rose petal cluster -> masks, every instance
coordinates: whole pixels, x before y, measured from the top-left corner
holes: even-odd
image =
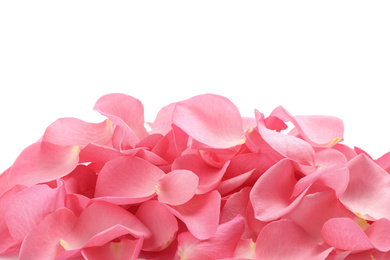
[[[143,104],[137,99],[126,94],[114,93],[101,97],[93,108],[108,119],[100,123],[90,123],[74,118],[60,118],[48,127],[40,140],[24,149],[10,168],[0,175],[0,255],[17,253],[22,260],[49,259],[159,259],[163,260],[236,259],[390,259],[390,152],[375,160],[362,149],[342,144],[344,128],[341,119],[331,116],[293,115],[280,105],[267,117],[256,109],[253,118],[242,117],[237,107],[225,97],[212,94],[200,95],[162,107],[153,122],[145,123]]]

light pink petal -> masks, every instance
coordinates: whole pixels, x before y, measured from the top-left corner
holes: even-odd
[[[382,168],[366,156],[363,154],[362,154],[349,161],[347,165],[350,172],[350,180],[347,188],[340,200],[345,205],[352,211],[361,215],[366,219],[373,220],[384,218],[390,219],[390,175]]]
[[[244,139],[244,133],[242,125],[242,119],[239,111],[237,108],[231,101],[224,97],[211,94],[203,94],[177,103],[173,113],[173,123],[176,125],[194,139],[204,144],[214,148],[227,148],[235,146],[242,143]]]
[[[101,245],[110,241],[112,236],[116,234],[122,235],[125,233],[130,234],[136,237],[150,237],[151,233],[147,227],[131,213],[120,207],[106,202],[95,202],[87,207],[81,214],[72,232],[62,239],[63,240],[68,250],[77,249],[82,248],[90,239],[102,233],[105,234],[92,244],[96,245],[100,244]],[[103,232],[111,230],[111,232],[105,233]],[[115,227],[120,227],[115,229]]]
[[[172,129],[171,124],[172,126],[172,117],[176,104],[177,103],[171,103],[160,110],[157,115],[154,122],[147,124],[150,126],[153,133],[159,133],[163,135],[166,135]]]
[[[354,149],[351,148],[343,144],[338,143],[331,148],[340,151],[342,153],[343,153],[347,160],[348,161],[357,156],[357,154]]]
[[[372,249],[374,248],[370,242],[368,238],[363,231],[356,222],[349,218],[333,218],[324,223],[322,230],[322,236],[325,242],[331,246],[341,250],[360,251]]]
[[[116,125],[120,127],[123,132],[123,136],[128,140],[124,140],[125,144],[130,144],[133,148],[139,140],[147,136],[148,134],[144,126],[144,109],[142,104],[139,100],[127,95],[118,93],[114,93],[112,94],[108,94],[99,98],[94,107],[94,109],[103,115],[107,117]]]
[[[7,254],[14,254],[19,252],[21,243],[20,241],[16,241],[9,232],[8,228],[6,227],[2,227],[0,230],[0,242],[1,240],[0,247],[0,256],[7,256]]]
[[[228,166],[228,162],[220,169],[212,167],[205,163],[201,157],[197,154],[186,154],[188,155],[183,155],[179,157],[173,162],[172,166],[172,170],[176,170],[181,169],[189,170],[196,174],[199,178],[199,185],[197,190],[197,194],[203,194],[208,192],[214,189],[218,185],[222,178]]]
[[[104,145],[110,142],[112,137],[113,129],[112,124],[110,120],[106,120],[100,123],[88,123],[76,118],[62,118],[57,120],[48,127],[45,132],[42,138],[43,141],[63,146],[67,146],[76,145],[83,147],[89,143],[92,143]]]
[[[188,229],[192,234],[194,236],[199,239],[207,239],[214,236],[218,226],[220,215],[220,209],[221,197],[219,193],[215,190],[208,193],[201,195],[196,195],[189,201],[184,204],[177,206],[167,206],[170,211],[177,217],[185,223]]]
[[[65,250],[61,244],[61,239],[69,233],[73,228],[77,219],[73,213],[68,209],[62,208],[55,211],[40,222],[38,226],[29,233],[24,240],[20,252],[20,260],[46,260],[55,259],[56,256]]]
[[[145,148],[149,150],[152,150],[160,141],[164,136],[160,134],[156,133],[155,134],[151,134],[140,140],[140,142],[138,142],[135,148]]]
[[[313,238],[306,233],[303,229],[294,223],[288,220],[279,220],[271,223],[264,227],[258,237],[256,243],[256,253],[257,259],[276,259],[274,260],[283,259],[293,259],[291,260],[300,259],[321,260],[325,259],[332,249],[333,248],[325,248],[316,243]]]
[[[316,147],[331,147],[338,142],[343,140],[344,126],[342,120],[336,117],[331,116],[317,115],[308,115],[294,116],[290,114],[287,110],[280,106],[275,109],[271,114],[281,118],[285,121],[291,121],[294,125],[298,131],[301,136],[308,142],[312,145]]]
[[[160,141],[153,147],[152,152],[157,155],[163,158],[168,162],[171,164],[179,155],[178,152],[175,142],[174,133],[173,131],[169,131],[162,139],[161,137]]]
[[[38,225],[41,220],[58,208],[65,206],[65,192],[63,186],[53,189],[46,185],[37,185],[21,191],[10,198],[4,210],[4,219],[9,229],[10,234],[16,239],[14,240],[21,242],[28,233]]]
[[[96,247],[86,248],[82,250],[83,257],[87,260],[99,260],[103,259],[108,260],[137,260],[142,246],[142,238],[134,240],[126,239],[122,239],[117,242],[110,242],[100,247]]]
[[[368,237],[370,241],[377,250],[384,252],[386,252],[390,250],[390,220],[385,218],[383,218],[374,222],[369,226],[365,232],[365,233]]]
[[[258,131],[263,139],[267,143],[274,149],[279,153],[285,157],[302,164],[309,165],[315,165],[315,154],[313,149],[311,145],[305,141],[301,139],[294,136],[282,133],[276,132],[265,127],[264,116],[260,112],[256,110],[255,112],[256,118],[258,121]]]
[[[315,158],[316,164],[320,167],[326,166],[324,167],[330,166],[336,164],[343,164],[347,163],[347,160],[344,154],[337,150],[332,148],[316,148],[315,151]]]
[[[157,182],[157,188],[156,192],[158,197],[158,200],[163,203],[173,205],[179,205],[184,203],[188,201],[193,197],[198,186],[199,178],[196,174],[188,170],[174,170],[169,173],[165,175]]]
[[[72,171],[77,166],[79,150],[78,146],[61,146],[45,142],[37,142],[25,148],[16,160],[10,170],[7,181],[10,185],[19,184],[27,186],[31,186],[35,184],[51,181],[64,176]]]
[[[277,219],[288,213],[296,207],[296,206],[303,197],[307,189],[300,194],[297,198],[291,198],[296,182],[297,182],[294,176],[295,172],[293,167],[289,160],[284,159],[274,165],[259,178],[253,187],[250,193],[250,200],[253,206],[256,218],[265,222]]]
[[[306,195],[295,209],[284,217],[291,220],[300,226],[318,242],[321,243],[323,240],[321,234],[321,230],[324,223],[328,220],[332,218],[341,217],[356,218],[356,216],[345,207],[338,199],[335,194],[331,189],[327,191],[314,193]]]
[[[219,259],[234,257],[234,253],[241,236],[244,231],[245,223],[244,219],[240,216],[237,217],[226,223],[219,225],[217,230],[215,236],[207,240],[199,240],[193,236],[190,232],[181,233],[178,237],[178,249],[177,254],[181,260],[197,260],[202,259],[206,260]]]
[[[175,217],[164,205],[159,202],[155,200],[153,200],[142,203],[138,209],[135,215],[152,233],[151,237],[146,239],[143,244],[142,249],[148,251],[161,251],[168,247],[176,237],[176,233],[178,230],[178,223]]]
[[[14,195],[27,188],[27,187],[20,185],[15,185],[14,187],[6,192],[2,195],[0,197],[0,230],[5,223],[4,220],[4,214],[7,207],[7,205],[10,199],[11,199],[15,196]]]
[[[144,160],[137,157],[126,157],[117,158],[105,164],[98,176],[95,193],[95,197],[114,197],[134,199],[147,198],[155,194],[156,185],[158,180],[163,177],[165,173],[159,168]]]

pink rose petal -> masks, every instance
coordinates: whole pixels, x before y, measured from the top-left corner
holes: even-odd
[[[279,220],[271,223],[264,227],[258,237],[256,243],[256,253],[257,259],[287,259],[302,259],[321,260],[325,259],[332,249],[330,248],[323,247],[316,243],[312,237],[311,237],[296,224],[288,220]]]
[[[196,238],[189,232],[181,233],[178,237],[178,249],[177,254],[181,259],[190,260],[197,260],[201,259],[208,260],[219,259],[233,257],[236,248],[242,234],[244,232],[245,222],[241,216],[237,216],[237,217],[226,223],[219,225],[215,234],[212,238],[205,240],[200,240]]]
[[[29,186],[39,183],[51,181],[64,176],[72,171],[77,166],[79,150],[78,146],[61,146],[45,142],[37,142],[24,149],[12,166],[8,175],[8,180],[9,185],[19,184]]]
[[[159,202],[155,200],[151,200],[143,203],[141,205],[138,209],[135,215],[152,233],[151,237],[146,239],[143,244],[142,249],[148,251],[161,251],[168,247],[176,237],[176,233],[178,230],[178,223],[175,217],[164,205]]]
[[[107,120],[100,123],[88,123],[83,121],[76,118],[62,118],[57,120],[48,127],[45,132],[42,138],[43,141],[63,146],[76,145],[83,147],[89,143],[92,143],[104,145],[111,141],[113,130],[111,121]]]
[[[126,157],[117,158],[105,164],[105,165],[99,174],[97,180],[95,193],[95,197],[113,198],[112,202],[117,198],[122,199],[131,203],[142,202],[154,196],[157,182],[161,178],[166,174],[162,170],[146,161],[137,157]]]
[[[390,175],[383,169],[365,155],[361,154],[348,162],[347,166],[348,166],[350,173],[350,180],[347,188],[340,200],[345,205],[352,211],[361,215],[368,220],[374,220],[382,218],[386,218],[390,219]]]
[[[184,222],[189,230],[193,236],[199,239],[207,239],[215,235],[218,226],[220,215],[220,194],[215,190],[208,193],[201,195],[196,195],[189,201],[184,204],[176,206],[167,206],[170,211],[178,218]]]
[[[103,259],[108,260],[112,259],[119,260],[137,260],[139,254],[141,250],[143,238],[134,240],[126,239],[122,239],[117,242],[110,242],[100,247],[96,247],[86,248],[81,251],[83,257],[87,260],[99,260]]]
[[[349,218],[333,218],[324,223],[322,230],[322,236],[325,242],[331,246],[341,250],[360,251],[372,249],[374,248],[370,241],[358,224]]]
[[[157,183],[157,188],[156,192],[158,197],[158,200],[163,203],[173,205],[179,205],[184,203],[188,201],[193,197],[198,186],[199,178],[197,175],[190,171],[186,170],[174,170],[169,173],[163,176]]]
[[[244,135],[241,116],[239,111],[237,108],[231,101],[224,97],[211,94],[203,94],[177,103],[173,113],[173,123],[176,125],[194,139],[204,144],[214,148],[227,148],[235,146],[242,143],[244,139]]]

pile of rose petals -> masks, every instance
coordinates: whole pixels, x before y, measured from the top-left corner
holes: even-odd
[[[256,110],[253,118],[242,117],[236,106],[226,98],[211,94],[201,95],[163,107],[153,122],[145,124],[143,106],[139,100],[124,94],[108,94],[98,100],[94,109],[108,119],[100,123],[90,123],[74,118],[60,118],[49,126],[40,140],[24,149],[11,167],[0,176],[0,255],[19,254],[19,258],[29,260],[40,259],[168,259],[193,260],[214,259],[390,259],[390,152],[375,161],[363,150],[342,145],[344,127],[341,120],[331,116],[292,115],[282,107],[276,107],[268,117]],[[287,122],[294,127],[287,130]]]

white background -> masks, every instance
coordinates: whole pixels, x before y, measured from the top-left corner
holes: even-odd
[[[376,158],[390,150],[390,107],[388,89],[390,85],[390,5],[388,1],[266,1],[104,1],[0,1],[0,173],[8,168],[23,148],[39,139],[48,125],[60,117],[75,117],[96,123],[104,118],[92,110],[95,101],[102,95],[113,92],[121,92],[134,96],[144,103],[146,121],[152,121],[160,108],[170,103],[208,92],[224,95],[234,102],[244,116],[251,116],[255,107],[268,115],[277,105],[282,105],[293,114],[321,114],[339,116],[345,123],[345,144],[362,148]]]

